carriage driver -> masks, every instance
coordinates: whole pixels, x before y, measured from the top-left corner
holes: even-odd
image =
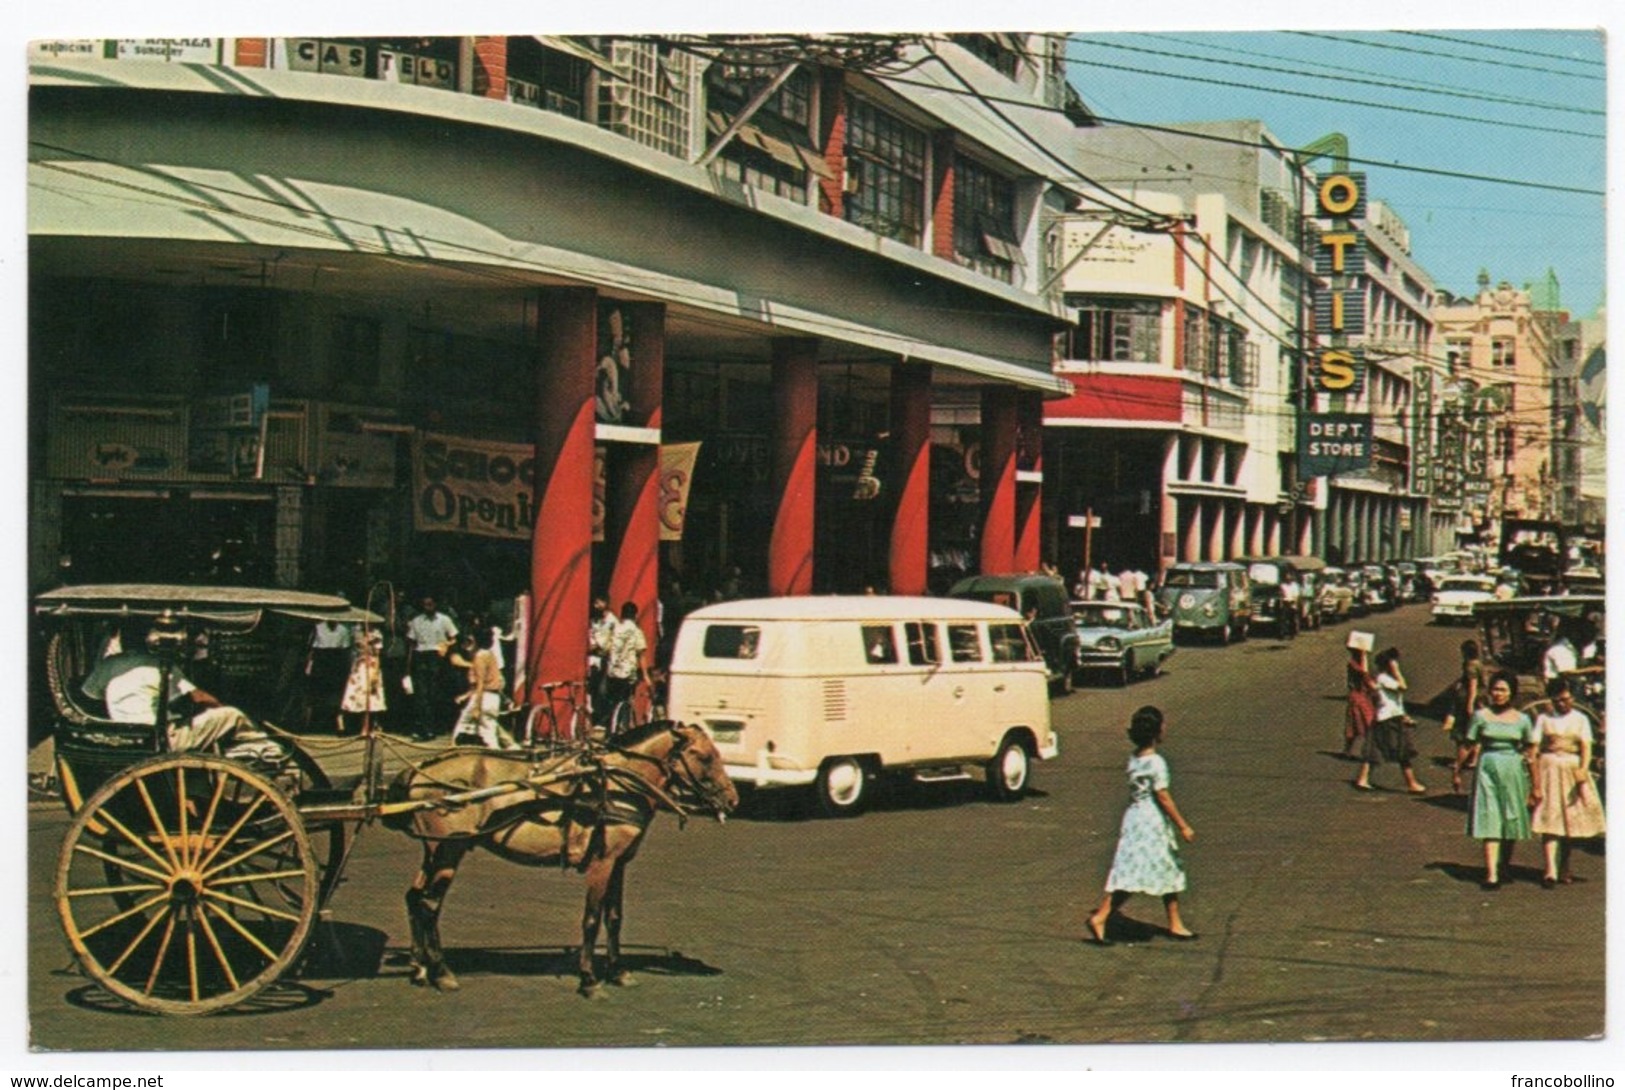
[[[173,751],[206,749],[236,733],[238,741],[264,737],[243,712],[193,685],[181,672],[178,653],[165,653],[185,646],[185,628],[171,616],[160,615],[145,636],[145,649],[126,649],[101,659],[81,686],[88,697],[105,702],[109,718],[117,722],[156,725],[162,673],[168,659],[169,681],[168,705],[174,708],[180,700],[190,712],[167,723],[168,748]],[[124,648],[133,648],[134,638],[121,641]]]

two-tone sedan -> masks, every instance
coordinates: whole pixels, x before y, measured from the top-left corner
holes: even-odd
[[[1106,672],[1120,684],[1125,685],[1137,675],[1160,673],[1163,662],[1174,652],[1172,618],[1158,621],[1149,616],[1144,606],[1138,603],[1102,601],[1073,601],[1072,606],[1078,639],[1077,666],[1079,672],[1094,670]]]
[[[1491,577],[1474,575],[1444,576],[1432,596],[1432,616],[1435,622],[1442,624],[1461,623],[1472,623],[1477,603],[1494,601],[1496,581]]]

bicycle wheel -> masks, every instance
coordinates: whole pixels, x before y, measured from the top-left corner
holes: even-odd
[[[611,737],[617,737],[623,735],[633,727],[635,718],[632,701],[629,699],[618,702],[612,710],[609,725],[609,733]]]

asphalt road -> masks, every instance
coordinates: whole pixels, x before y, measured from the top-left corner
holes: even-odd
[[[1348,787],[1355,766],[1340,758],[1344,625],[1283,642],[1258,637],[1238,646],[1180,647],[1165,676],[1121,688],[1087,688],[1053,703],[1062,756],[1035,769],[1035,792],[1017,804],[992,804],[970,783],[911,788],[854,820],[821,820],[781,806],[718,825],[659,819],[629,874],[625,933],[635,984],[588,1001],[576,995],[570,948],[578,941],[581,881],[476,855],[466,863],[443,916],[443,937],[463,990],[445,995],[408,986],[403,959],[407,930],[401,895],[417,861],[414,843],[380,827],[363,833],[312,966],[250,1007],[212,1018],[159,1018],[123,1010],[74,972],[48,890],[66,819],[59,807],[35,803],[29,811],[29,1000],[33,1048],[97,1050],[1053,1043],[1536,1040],[1589,1038],[1604,1032],[1604,858],[1599,847],[1576,854],[1577,884],[1543,891],[1536,843],[1522,846],[1500,892],[1480,891],[1481,851],[1464,833],[1464,802],[1449,795],[1446,736],[1425,716],[1418,733],[1430,795],[1407,797],[1394,769],[1379,769],[1369,795]],[[1192,885],[1182,904],[1201,941],[1177,944],[1161,934],[1161,904],[1137,897],[1113,948],[1083,944],[1083,918],[1099,899],[1125,797],[1126,719],[1143,702],[1166,710],[1174,795],[1198,836],[1187,852]],[[1414,696],[1429,697],[1449,683],[1464,630],[1426,626],[1426,607],[1412,606],[1356,624],[1403,648]]]

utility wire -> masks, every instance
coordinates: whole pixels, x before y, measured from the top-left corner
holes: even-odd
[[[1345,106],[1355,106],[1505,128],[1531,131],[1552,135],[1565,135],[1600,141],[1606,137],[1602,134],[1507,121],[1349,98],[1342,96],[1328,95],[1181,73],[1154,71],[1095,60],[1071,60],[1067,63],[1133,73],[1144,76],[1191,81],[1252,91],[1335,103]]]
[[[1604,81],[1604,76],[1573,72],[1477,57],[1366,40],[1343,35],[1301,31],[1287,31],[1294,35],[1374,48],[1428,56],[1472,63],[1494,64],[1502,68],[1510,68],[1585,80]]]
[[[1302,78],[1378,87],[1390,90],[1413,91],[1426,94],[1528,108],[1601,117],[1606,117],[1606,111],[1578,106],[1514,99],[1476,92],[1461,88],[1437,89],[1421,84],[1400,82],[1390,78],[1366,79],[1353,76],[1323,74],[1307,71],[1300,65],[1290,68],[1227,59],[1211,58],[1123,43],[1079,38],[1079,43],[1091,46],[1136,52],[1188,61],[1297,76]]]
[[[1584,64],[1605,67],[1605,62],[1584,58],[1576,58],[1570,56],[1483,42],[1477,40],[1419,31],[1396,31],[1398,34],[1456,44],[1468,45],[1472,47],[1535,57],[1563,61],[1567,63]]]

